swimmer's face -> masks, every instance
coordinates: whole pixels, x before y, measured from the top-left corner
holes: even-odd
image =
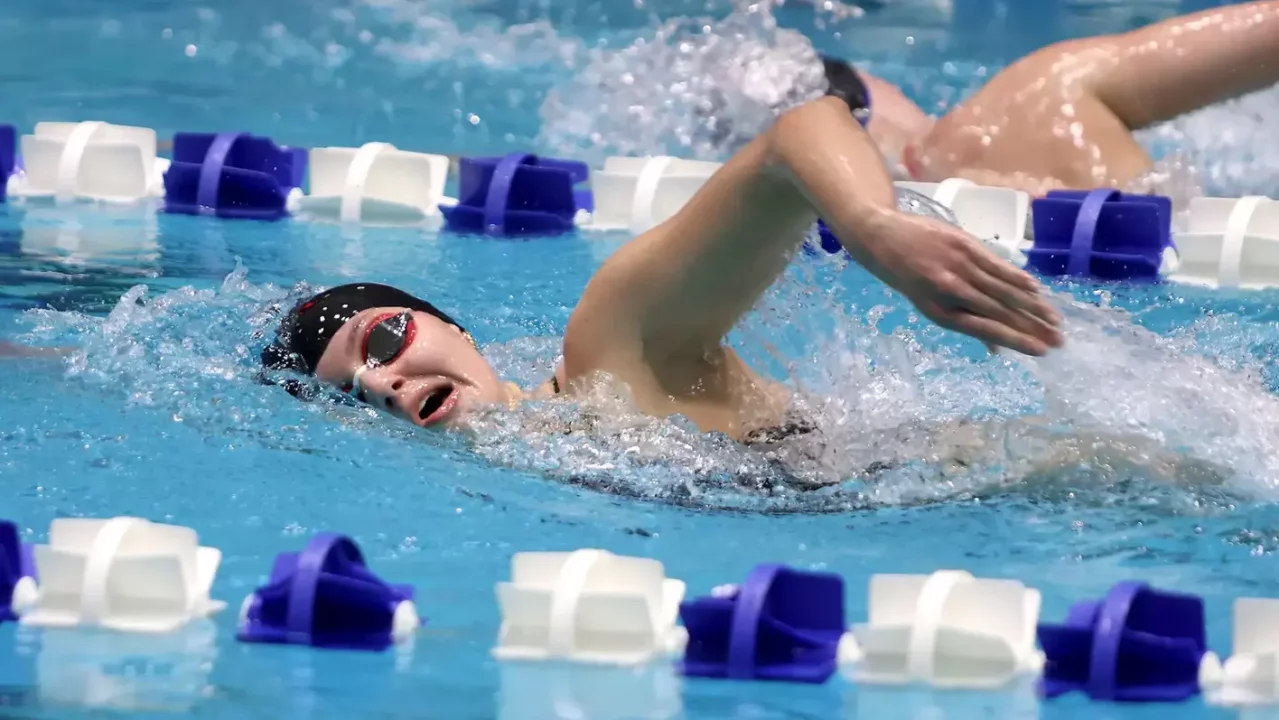
[[[453,424],[472,408],[506,401],[505,387],[465,332],[429,314],[398,307],[379,307],[366,310],[354,316],[339,329],[321,357],[315,375],[321,380],[335,385],[364,402],[386,410],[423,427]]]

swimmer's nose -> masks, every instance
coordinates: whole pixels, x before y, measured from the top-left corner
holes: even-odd
[[[385,368],[380,368],[372,371],[365,372],[361,378],[360,387],[360,399],[367,403],[380,407],[389,411],[402,410],[404,392],[407,381],[404,377]]]

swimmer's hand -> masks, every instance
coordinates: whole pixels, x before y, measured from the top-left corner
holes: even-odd
[[[766,138],[771,167],[781,170],[780,176],[788,179],[835,234],[852,258],[904,295],[935,324],[973,336],[991,346],[1007,347],[1026,354],[1041,355],[1062,344],[1060,315],[1047,304],[1035,279],[993,253],[974,237],[946,223],[897,211],[892,181],[875,144],[838,99],[826,97],[790,111],[780,117]],[[772,217],[780,214],[773,193],[756,190],[752,203],[770,208]],[[752,223],[764,227],[771,214],[757,210]],[[731,161],[719,175],[730,175],[735,165]],[[730,205],[726,199],[718,201],[722,213]],[[737,165],[747,164],[739,153]]]
[[[1005,347],[1029,355],[1042,355],[1062,345],[1061,316],[1046,300],[1036,279],[993,253],[978,240],[959,229],[937,220],[882,208],[861,236],[872,240],[863,243],[867,268],[913,303],[921,313],[940,326],[969,335],[993,347]]]

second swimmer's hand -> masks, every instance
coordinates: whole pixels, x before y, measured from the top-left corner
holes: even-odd
[[[869,256],[867,265],[880,279],[903,294],[923,314],[941,327],[964,333],[994,347],[1004,347],[1036,357],[1062,345],[1061,316],[1045,299],[1039,283],[1030,275],[997,256],[974,237],[942,221],[885,209],[868,229],[873,239],[864,245]]]

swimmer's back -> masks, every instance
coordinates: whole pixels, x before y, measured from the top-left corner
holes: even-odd
[[[1131,135],[1131,131],[1095,93],[1091,78],[1099,76],[1115,59],[1100,42],[1092,40],[1062,43],[1019,60],[941,118],[918,146],[910,150],[907,160],[913,174],[925,181],[939,181],[949,177],[966,177],[985,184],[1004,184],[1035,192],[1058,187],[1123,186],[1151,168],[1151,159]]]

